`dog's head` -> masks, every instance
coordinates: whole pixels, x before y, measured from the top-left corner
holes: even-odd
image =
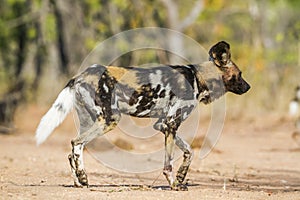
[[[231,61],[230,45],[227,43],[223,41],[216,43],[213,47],[212,46],[209,52],[210,60],[213,61],[218,68],[221,72],[226,92],[227,91],[229,91],[240,95],[246,92],[250,89],[250,85],[242,78],[242,73],[235,63]]]

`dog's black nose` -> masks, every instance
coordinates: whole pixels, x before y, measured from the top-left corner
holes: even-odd
[[[243,88],[241,92],[241,94],[246,93],[251,87],[245,80],[243,85],[242,89]]]

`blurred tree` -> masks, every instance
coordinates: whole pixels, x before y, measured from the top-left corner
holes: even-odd
[[[203,0],[198,0],[194,2],[186,1],[165,0],[161,0],[164,5],[166,8],[167,17],[168,23],[167,21],[168,28],[181,32],[184,32],[187,27],[194,23],[204,9]],[[179,55],[181,56],[185,55],[184,50],[184,45],[182,39],[182,37],[176,37],[179,36],[175,34],[171,34],[169,38],[168,38],[170,46],[170,48],[174,52],[179,52]],[[170,63],[177,64],[181,62],[181,59],[178,55],[172,54],[170,56]],[[187,15],[182,18],[184,19],[180,19],[179,15],[181,13],[179,8],[185,8],[189,6],[189,10],[187,11]]]
[[[43,71],[43,67],[47,61],[46,56],[47,58],[47,46],[45,36],[45,24],[44,26],[45,19],[47,12],[47,6],[48,2],[49,1],[46,0],[42,1],[40,6],[36,5],[36,3],[31,1],[30,4],[31,9],[31,13],[33,13],[37,10],[40,9],[40,14],[36,21],[33,20],[33,24],[32,31],[35,36],[34,39],[34,44],[36,47],[36,51],[34,59],[34,63],[35,65],[34,69],[35,73],[34,78],[32,85],[32,92],[36,94],[38,87]]]
[[[56,23],[57,41],[57,46],[59,55],[60,63],[61,61],[60,67],[60,71],[64,74],[69,75],[69,54],[66,43],[65,34],[65,22],[62,13],[60,3],[63,1],[50,0],[52,7],[53,5],[53,10],[55,18]]]
[[[28,38],[28,28],[27,24],[22,22],[26,21],[29,16],[25,14],[27,14],[29,10],[29,1],[5,1],[1,7],[0,16],[2,27],[3,28],[0,32],[0,40],[2,41],[0,44],[0,50],[2,59],[2,63],[4,71],[3,75],[6,84],[10,84],[6,86],[7,92],[3,93],[3,97],[0,101],[0,126],[3,128],[0,128],[0,132],[6,132],[13,129],[13,119],[16,109],[18,105],[23,99],[24,95],[25,83],[24,79],[21,75],[25,62],[27,56]],[[6,22],[7,20],[12,20],[7,25]],[[12,27],[12,28],[8,30],[6,29]]]

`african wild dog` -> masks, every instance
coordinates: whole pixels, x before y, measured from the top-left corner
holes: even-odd
[[[249,84],[242,78],[240,70],[231,59],[230,48],[228,43],[221,41],[213,46],[209,52],[209,61],[199,64],[192,65],[160,66],[151,68],[123,67],[93,65],[80,74],[71,79],[62,91],[50,109],[42,119],[36,131],[36,138],[37,144],[41,144],[64,119],[74,106],[79,116],[80,126],[80,135],[71,141],[72,147],[72,152],[69,156],[69,160],[76,187],[88,186],[88,180],[83,165],[83,149],[86,144],[95,138],[102,135],[116,127],[122,114],[138,117],[149,117],[158,119],[153,128],[160,131],[165,135],[165,159],[163,172],[171,188],[175,190],[186,190],[187,188],[183,183],[192,159],[192,151],[189,144],[175,134],[180,125],[190,114],[199,102],[207,104],[218,98],[228,91],[237,94],[242,94],[248,91],[250,88]],[[175,180],[172,175],[172,162],[174,143],[183,151],[183,162],[178,170]]]

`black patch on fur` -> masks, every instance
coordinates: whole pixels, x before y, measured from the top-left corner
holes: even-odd
[[[75,78],[71,79],[66,85],[65,88],[68,87],[72,88],[74,86],[75,82]]]
[[[173,100],[174,97],[176,96],[173,91],[170,91],[169,94],[170,98],[169,99],[170,101]]]
[[[137,104],[136,109],[137,109],[135,113],[131,114],[134,116],[138,116],[139,114],[140,113],[146,110],[152,110],[152,109],[155,105],[154,99],[157,99],[158,96],[156,90],[161,87],[151,87],[153,86],[149,83],[144,85],[143,85],[135,91],[133,93],[130,98],[129,103],[130,106]],[[144,115],[147,116],[149,115]]]
[[[159,98],[164,98],[166,95],[166,90],[164,88],[159,94]]]
[[[104,71],[102,74],[100,79],[98,83],[98,88],[96,92],[95,101],[95,103],[96,105],[101,107],[102,108],[103,116],[106,122],[106,125],[110,125],[113,121],[114,123],[113,115],[114,113],[112,109],[113,102],[115,101],[115,95],[114,91],[115,85],[117,82],[114,78],[108,75],[107,71]]]
[[[176,70],[179,73],[185,77],[186,83],[187,84],[189,84],[188,88],[190,85],[194,90],[194,79],[196,78],[193,68],[194,70],[194,66],[192,65],[187,65],[187,67],[185,66],[176,65],[174,66],[170,66],[171,68]]]
[[[190,67],[193,72],[194,78],[195,76],[198,92],[198,94],[196,94],[196,98],[198,99],[200,94],[206,91],[209,91],[208,86],[207,87],[205,80],[204,82],[204,78],[203,80],[199,80],[199,76],[198,78],[197,75],[199,72],[197,70],[197,66],[195,65],[189,64],[188,66]],[[195,89],[194,87],[193,89]]]

